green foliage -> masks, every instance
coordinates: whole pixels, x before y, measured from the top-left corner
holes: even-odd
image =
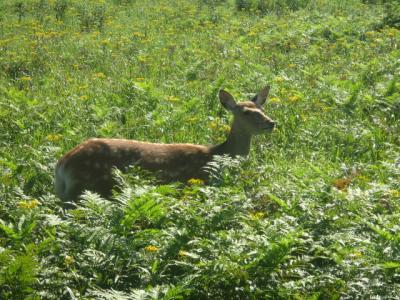
[[[89,4],[85,3],[77,6],[77,16],[80,23],[80,27],[82,31],[89,32],[95,29],[102,31],[106,20],[106,6],[101,4],[87,5]],[[56,9],[57,15],[60,15],[60,17],[65,14],[65,4],[61,3],[57,3]]]
[[[60,21],[60,20],[64,20],[67,8],[68,8],[68,0],[57,0],[54,6],[54,10],[56,15],[56,19]]]
[[[32,0],[33,1],[0,1],[0,299],[314,299],[397,298],[399,294],[400,239],[398,221],[400,210],[400,115],[399,48],[400,32],[396,23],[397,1],[236,1],[184,0],[114,1]],[[267,83],[271,84],[271,95],[264,111],[279,124],[271,135],[254,137],[249,158],[218,157],[207,166],[212,182],[208,185],[195,178],[186,183],[161,185],[153,178],[133,167],[128,174],[114,173],[119,186],[110,200],[92,193],[86,193],[74,209],[65,211],[53,191],[53,170],[58,157],[88,137],[122,137],[155,142],[220,143],[226,136],[231,115],[220,106],[216,95],[221,87],[227,89],[239,100],[249,98]]]
[[[384,9],[385,15],[383,20],[383,24],[389,26],[399,29],[400,29],[400,1],[398,0],[392,0],[388,1],[384,1]]]
[[[304,8],[309,4],[310,0],[286,0],[282,1],[276,0],[235,0],[237,10],[244,11],[258,11],[264,14],[267,13],[275,13],[280,14],[286,11],[294,11],[299,9]]]
[[[2,299],[21,299],[27,297],[30,299],[37,299],[34,295],[34,286],[37,280],[38,266],[32,253],[20,254],[15,254],[11,251],[5,250],[3,249],[0,253],[0,295]],[[32,248],[30,244],[26,246]]]
[[[125,211],[125,215],[123,219],[122,223],[126,228],[130,228],[135,227],[143,228],[147,227],[151,225],[155,226],[163,219],[164,215],[164,209],[161,204],[157,203],[155,199],[159,198],[158,194],[151,193],[147,193],[136,197],[134,197],[128,200],[127,207]]]

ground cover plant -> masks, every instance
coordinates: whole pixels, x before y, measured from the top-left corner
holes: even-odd
[[[399,18],[397,1],[267,1],[155,0],[137,1],[14,0],[0,2],[0,299],[357,299],[396,299],[400,293],[400,81]],[[247,99],[267,83],[271,84],[270,100],[265,110],[279,125],[271,135],[256,137],[249,157],[234,159],[221,157],[209,166],[214,181],[207,186],[195,178],[184,184],[160,185],[149,175],[133,169],[130,174],[115,173],[121,187],[110,200],[88,192],[76,208],[64,212],[53,190],[53,172],[55,164],[62,154],[89,137],[120,137],[159,142],[219,143],[226,136],[230,115],[219,107],[217,91],[222,87],[239,99]]]

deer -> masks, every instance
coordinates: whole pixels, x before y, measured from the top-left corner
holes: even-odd
[[[185,182],[192,178],[207,180],[208,175],[204,168],[216,155],[227,155],[231,157],[248,155],[250,150],[252,136],[271,132],[275,127],[275,122],[264,113],[263,106],[269,94],[270,86],[266,86],[257,94],[251,100],[237,103],[232,95],[224,90],[219,90],[219,99],[222,106],[233,114],[233,119],[229,134],[223,143],[208,146],[193,144],[162,144],[126,139],[104,138],[92,138],[80,144],[65,154],[57,163],[55,169],[55,187],[56,195],[65,203],[71,203],[76,202],[85,190],[94,192],[106,198],[110,196],[116,183],[113,173],[114,167],[122,172],[127,172],[131,166],[137,166],[141,169],[154,173],[157,178],[166,183],[177,182]]]

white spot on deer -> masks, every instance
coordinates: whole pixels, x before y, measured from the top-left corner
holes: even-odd
[[[124,154],[127,156],[129,156],[131,154],[131,150],[129,148],[125,148],[124,150]]]
[[[166,161],[162,158],[155,158],[154,161],[156,164],[162,164]]]

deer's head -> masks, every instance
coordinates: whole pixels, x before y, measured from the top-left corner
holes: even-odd
[[[260,134],[271,132],[275,127],[275,122],[264,113],[262,106],[265,103],[269,93],[270,87],[266,86],[256,95],[249,101],[237,103],[236,102],[231,94],[223,90],[220,90],[219,95],[220,102],[225,108],[234,114],[233,128],[249,135]]]

